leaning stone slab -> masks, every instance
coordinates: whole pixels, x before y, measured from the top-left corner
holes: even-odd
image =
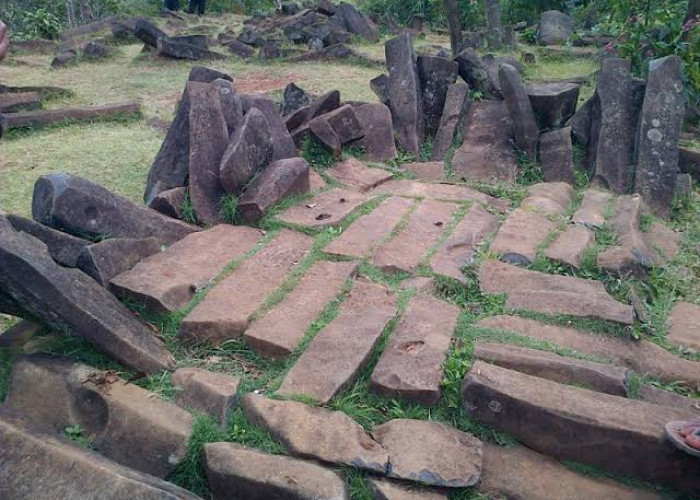
[[[295,145],[278,110],[278,106],[269,99],[261,95],[253,94],[241,94],[240,96],[244,113],[248,113],[252,108],[256,108],[264,114],[269,126],[273,147],[273,153],[270,161],[297,157],[298,153]]]
[[[289,116],[285,117],[285,124],[289,132],[299,129],[313,119],[317,117],[330,112],[336,109],[340,106],[340,94],[337,90],[326,93],[310,104],[300,108]]]
[[[500,65],[499,76],[503,94],[513,125],[513,130],[516,144],[518,148],[526,154],[528,158],[534,160],[537,148],[538,130],[533,109],[520,75],[517,69],[507,64]]]
[[[314,463],[282,456],[270,455],[232,443],[208,443],[204,447],[205,468],[211,491],[216,499],[243,498],[250,500],[268,500],[274,498],[280,498],[300,500],[350,500],[344,481],[339,475]]]
[[[319,332],[285,377],[278,391],[280,395],[305,395],[325,404],[341,391],[347,388],[355,381],[358,374],[368,361],[386,325],[396,314],[396,296],[383,287],[364,281],[357,281],[348,298],[341,304],[337,317],[327,326]]]
[[[621,304],[608,295],[601,282],[565,276],[553,275],[523,269],[496,261],[489,260],[482,263],[479,272],[479,281],[482,291],[489,293],[504,293],[508,295],[507,306],[513,308],[520,308],[547,314],[562,314],[586,317],[593,317],[625,324],[633,324],[633,311],[631,306]]]
[[[74,335],[80,336],[121,363],[140,371],[147,372],[160,371],[169,367],[173,360],[163,343],[124,306],[106,290],[80,271],[59,266],[50,256],[46,246],[39,240],[25,233],[16,232],[9,224],[0,226],[0,289],[14,307],[28,315],[62,331],[68,330]]]
[[[485,241],[488,236],[495,232],[498,227],[498,221],[496,217],[478,205],[474,205],[466,216],[457,225],[452,235],[438,250],[431,260],[431,267],[435,273],[448,276],[466,283],[466,278],[460,270],[474,262],[474,254]]]
[[[325,118],[325,114],[312,120],[305,126],[303,130],[296,132],[293,138],[300,147],[303,147],[304,138],[310,135],[316,142],[321,144],[332,153],[334,158],[340,159],[342,151],[342,144],[340,138],[329,122]],[[297,142],[301,139],[302,143]]]
[[[463,127],[465,118],[469,107],[469,86],[463,82],[458,82],[449,86],[446,97],[433,147],[432,159],[438,161],[442,161],[445,155],[453,145],[457,131]]]
[[[546,342],[583,353],[592,355],[603,360],[610,361],[619,366],[625,366],[642,375],[649,375],[664,381],[679,383],[686,387],[700,387],[700,363],[688,360],[674,355],[657,345],[647,341],[633,341],[618,339],[570,328],[544,324],[537,321],[514,316],[496,316],[480,320],[476,326],[481,327],[512,332],[522,336]]]
[[[509,433],[534,450],[565,460],[573,460],[644,480],[661,482],[682,490],[695,491],[700,487],[700,476],[692,472],[697,466],[694,458],[674,448],[664,437],[664,427],[667,421],[693,419],[694,412],[659,406],[561,384],[479,361],[473,364],[462,386],[462,399],[465,410],[479,421]]]
[[[669,323],[667,338],[672,343],[685,348],[690,348],[700,352],[700,306],[684,302],[680,302],[675,305],[671,311],[668,323]]]
[[[77,260],[76,266],[103,286],[108,287],[111,279],[118,275],[132,268],[142,260],[161,251],[161,245],[155,237],[141,239],[115,238],[106,240],[84,247]]]
[[[351,158],[337,164],[326,171],[329,176],[341,183],[357,189],[361,192],[366,192],[391,179],[392,175],[391,172],[381,169],[368,167],[362,162],[354,158]]]
[[[46,429],[23,414],[6,409],[0,409],[0,440],[3,444],[1,455],[3,465],[0,469],[0,483],[4,498],[11,500],[17,499],[48,500],[59,498],[69,499],[120,500],[126,498],[145,500],[201,500],[198,496],[171,483],[114,462],[93,451],[86,450]]]
[[[58,263],[67,267],[76,267],[78,257],[83,249],[91,243],[88,241],[54,229],[38,222],[12,214],[7,214],[5,217],[17,231],[24,232],[40,240],[45,243],[52,258]]]
[[[575,182],[573,156],[573,146],[571,138],[571,130],[569,126],[542,134],[539,140],[539,151],[543,180],[546,182],[566,182],[573,185]]]
[[[313,239],[307,235],[284,229],[262,249],[246,261],[237,269],[212,289],[207,295],[183,320],[180,326],[179,335],[182,340],[189,341],[207,339],[213,343],[240,337],[246,329],[254,312],[264,303],[265,299],[282,285],[290,273],[310,250]]]
[[[11,128],[30,127],[40,127],[68,121],[89,120],[103,119],[113,117],[124,117],[140,115],[141,111],[140,103],[131,101],[83,108],[67,108],[51,110],[44,110],[26,111],[2,114],[0,118],[0,130],[4,133]]]
[[[549,259],[569,265],[576,269],[581,267],[583,255],[588,247],[595,243],[595,232],[586,226],[573,224],[568,226],[566,230],[557,236],[553,243],[545,250],[545,254]]]
[[[490,246],[490,252],[503,255],[505,260],[530,263],[535,259],[538,247],[556,227],[556,223],[551,220],[545,215],[520,208],[511,213],[498,231]]]
[[[374,265],[388,272],[403,272],[412,273],[419,265],[423,257],[439,240],[447,226],[451,221],[458,208],[455,204],[431,200],[424,200],[410,216],[405,228],[398,235],[388,242],[377,248],[373,255],[372,260]]]
[[[391,462],[388,477],[413,481],[432,486],[455,488],[474,486],[479,480],[482,468],[482,443],[474,436],[436,422],[406,419],[395,419],[373,429],[372,436],[388,450]]]
[[[414,205],[415,201],[399,197],[390,197],[379,205],[374,211],[361,217],[346,229],[343,233],[324,248],[324,252],[337,255],[360,258],[365,256],[378,244],[387,238],[398,224]]]
[[[492,343],[477,341],[474,348],[474,357],[485,362],[564,384],[574,385],[609,394],[627,397],[629,392],[629,373],[626,368],[561,356],[550,352]]]
[[[286,358],[295,350],[314,321],[329,303],[337,297],[346,281],[353,275],[357,264],[353,262],[339,262],[319,261],[306,273],[294,290],[285,296],[284,300],[263,317],[253,322],[244,335],[245,344],[264,356],[277,359]]]
[[[237,392],[240,381],[238,377],[212,372],[198,368],[180,368],[172,374],[172,384],[180,391],[176,393],[176,401],[179,405],[201,410],[210,415],[218,422],[223,429],[228,428],[228,421],[233,409],[238,403]]]
[[[423,55],[417,58],[417,69],[421,87],[422,105],[425,123],[425,132],[429,137],[434,137],[438,130],[443,112],[449,87],[456,82],[458,65],[455,61],[442,57]]]
[[[235,259],[242,257],[256,245],[262,236],[260,232],[252,228],[221,224],[207,231],[199,232],[186,237],[162,252],[145,259],[130,270],[115,277],[111,282],[111,289],[120,298],[145,304],[150,312],[158,314],[173,312],[187,305],[197,290],[203,288],[222,271],[224,267]]]
[[[500,211],[506,210],[509,205],[506,201],[487,195],[467,186],[443,183],[425,183],[403,179],[389,181],[377,187],[373,193],[416,198],[426,198],[460,203],[464,203],[474,201],[493,208]]]
[[[152,210],[115,195],[103,187],[76,176],[68,174],[49,174],[40,177],[35,183],[32,204],[32,212],[34,220],[59,230],[91,238],[117,237],[128,238],[140,238],[157,237],[162,244],[168,245],[198,230],[194,226],[172,219]]]
[[[443,367],[456,325],[459,314],[458,308],[429,296],[420,295],[411,300],[399,324],[391,337],[390,342],[383,352],[372,374],[370,386],[372,391],[392,399],[398,399],[424,405],[436,405],[441,397],[440,385],[443,377]]]
[[[371,103],[354,107],[355,114],[365,135],[359,140],[358,144],[364,148],[367,160],[377,162],[391,161],[397,157],[397,152],[395,143],[393,127],[390,109],[385,105],[381,103]]]
[[[339,224],[358,207],[370,199],[367,195],[352,191],[337,188],[320,194],[309,200],[304,201],[299,205],[290,208],[280,214],[277,218],[287,223],[310,228],[324,228]]]
[[[575,114],[580,90],[580,84],[563,81],[559,82],[542,83],[536,82],[527,86],[527,93],[529,98],[539,126],[540,130],[552,130],[561,128]]]
[[[604,212],[608,203],[612,198],[611,194],[607,192],[589,189],[584,192],[583,199],[579,208],[574,214],[571,221],[576,224],[581,224],[594,229],[600,228],[605,222]]]
[[[173,471],[176,464],[186,455],[188,439],[192,431],[193,419],[191,414],[171,403],[162,400],[154,394],[120,378],[112,371],[103,371],[60,357],[45,355],[33,355],[18,359],[13,368],[10,390],[7,397],[6,405],[59,432],[70,426],[79,426],[96,450],[118,463],[163,478]]]
[[[243,401],[244,411],[249,420],[256,425],[263,428],[284,445],[291,454],[301,458],[314,459],[333,464],[342,464],[382,474],[386,474],[389,463],[389,454],[363,430],[361,426],[344,413],[311,406],[298,402],[273,400],[260,395],[248,394]]]

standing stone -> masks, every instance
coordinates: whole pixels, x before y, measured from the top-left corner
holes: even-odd
[[[394,127],[398,137],[399,146],[411,153],[418,155],[424,138],[424,124],[421,89],[417,66],[411,38],[409,34],[406,33],[386,42],[385,47],[386,60],[389,73],[387,85]]]
[[[310,99],[309,94],[295,84],[290,82],[285,89],[283,95],[283,99],[280,108],[281,116],[286,116],[310,103]]]
[[[353,109],[361,127],[364,132],[364,136],[357,142],[365,151],[366,157],[368,161],[381,162],[394,160],[398,154],[396,148],[391,113],[390,109],[386,105],[380,103],[364,104]]]
[[[107,240],[84,247],[77,260],[77,267],[103,286],[108,287],[111,279],[121,273],[130,269],[143,259],[161,251],[161,246],[159,240],[152,237],[144,239],[116,238]]]
[[[176,402],[180,405],[203,411],[213,417],[223,429],[227,428],[230,415],[237,403],[237,393],[240,381],[238,377],[212,372],[198,368],[180,368],[172,374],[172,383],[175,388],[180,390],[176,393]]]
[[[256,108],[252,108],[246,115],[243,125],[236,130],[222,156],[220,163],[221,186],[230,194],[240,195],[246,186],[255,176],[271,159],[273,152],[273,144],[268,122],[264,114]]]
[[[597,94],[600,100],[601,120],[600,131],[598,135],[594,181],[618,194],[623,194],[627,192],[630,184],[632,153],[631,120],[632,114],[630,92],[630,60],[616,58],[609,58],[604,60],[597,84]]]
[[[534,83],[527,86],[527,93],[540,129],[544,130],[557,129],[563,127],[571,117],[575,115],[580,89],[580,84],[563,81],[562,82],[542,83]]]
[[[103,187],[76,176],[65,174],[49,174],[39,177],[35,183],[32,204],[32,212],[34,220],[54,228],[90,238],[118,237],[133,238],[157,237],[162,244],[171,244],[198,230],[194,226],[172,219],[152,210],[115,195]]]
[[[502,14],[501,9],[500,0],[486,0],[486,12],[489,32],[488,36],[489,40],[489,48],[494,49],[498,49],[503,45],[504,37],[503,28],[501,22],[501,18]]]
[[[194,82],[190,82],[187,87],[190,103],[189,129],[190,133],[189,168],[189,195],[196,218],[200,224],[213,225],[220,221],[220,200],[224,192],[220,180],[219,167],[223,155],[228,143],[228,131],[217,89],[210,84]]]
[[[449,30],[451,49],[453,54],[457,54],[463,47],[461,12],[457,0],[443,0],[444,8]]]
[[[448,88],[456,82],[458,66],[456,62],[445,58],[432,56],[419,56],[417,60],[417,66],[421,87],[423,112],[425,123],[425,134],[432,137],[437,133],[445,104]]]
[[[241,97],[244,113],[248,113],[252,108],[256,108],[261,111],[267,120],[273,147],[273,152],[270,161],[297,157],[298,153],[295,145],[288,131],[276,105],[269,99],[263,96],[255,94],[242,94]]]
[[[508,110],[512,120],[516,146],[527,155],[529,159],[534,160],[536,155],[537,145],[537,125],[531,103],[519,73],[515,68],[507,64],[502,64],[499,73],[503,93]]]
[[[571,128],[567,127],[542,134],[539,141],[539,151],[543,180],[546,182],[565,182],[574,186],[575,182],[573,156],[573,145],[571,139]]]
[[[551,10],[542,13],[539,27],[538,38],[538,42],[542,45],[560,45],[566,42],[573,34],[573,20],[568,15],[556,10]]]
[[[469,105],[469,86],[463,82],[458,82],[449,86],[446,96],[437,132],[433,146],[432,160],[438,161],[442,161],[454,143],[455,137],[459,130],[463,127]]]
[[[236,93],[232,82],[225,79],[216,79],[211,83],[218,93],[223,115],[227,125],[229,136],[233,134],[235,130],[242,125],[244,120],[243,115],[242,104],[240,98]]]
[[[674,196],[676,176],[679,172],[678,163],[679,158],[678,142],[685,114],[685,101],[683,93],[683,61],[677,56],[669,56],[649,62],[649,73],[644,100],[639,137],[639,152],[635,183],[635,191],[642,195],[650,208],[656,215],[667,218],[670,214],[670,206]]]

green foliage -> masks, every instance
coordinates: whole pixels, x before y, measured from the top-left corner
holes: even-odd
[[[531,23],[539,22],[539,17],[542,12],[549,10],[557,10],[566,11],[566,2],[562,0],[506,0],[501,2],[503,10],[503,20],[507,23],[514,23],[524,21]]]
[[[332,152],[326,147],[311,137],[307,136],[304,140],[302,146],[302,151],[301,156],[313,167],[323,169],[330,167],[336,162],[336,159]]]
[[[20,38],[32,38],[53,39],[57,38],[61,30],[61,24],[57,16],[45,8],[39,8],[35,10],[24,12],[20,19],[20,31],[16,34]]]
[[[221,197],[220,204],[220,216],[221,220],[227,223],[231,224],[235,224],[239,223],[238,205],[239,201],[237,197],[233,195],[226,195]]]
[[[83,434],[84,430],[78,425],[66,427],[63,431],[63,435],[80,446],[86,448],[91,448],[92,444],[91,439]]]

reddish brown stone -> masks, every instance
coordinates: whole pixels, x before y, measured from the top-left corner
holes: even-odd
[[[251,324],[244,334],[245,344],[264,356],[278,359],[287,357],[294,351],[310,326],[327,305],[331,301],[339,294],[345,282],[354,272],[357,264],[353,262],[337,262],[319,261],[307,272],[293,291],[286,295],[284,300],[263,317]]]
[[[595,232],[584,225],[571,225],[563,232],[562,232],[546,250],[545,255],[550,259],[570,265],[576,269],[580,268],[583,255],[588,247],[595,243]]]
[[[583,199],[581,205],[572,218],[572,223],[581,224],[593,228],[600,228],[605,222],[603,215],[607,204],[612,199],[612,195],[608,192],[589,189],[584,192]]]
[[[573,188],[568,184],[564,182],[545,182],[532,185],[528,189],[528,197],[521,203],[521,208],[537,208],[548,215],[561,215],[567,208],[571,202],[573,192]],[[549,200],[550,204],[545,205],[538,203],[537,199]]]
[[[313,192],[325,188],[327,184],[323,177],[314,170],[310,168],[309,173],[310,192]]]
[[[387,271],[412,273],[418,266],[423,257],[438,241],[457,210],[457,206],[453,204],[431,200],[424,200],[411,215],[403,231],[389,242],[379,247],[374,253],[372,260],[375,265]]]
[[[149,207],[163,214],[173,218],[182,219],[183,215],[183,209],[185,201],[187,197],[187,187],[179,187],[160,192],[148,204]]]
[[[395,142],[390,109],[385,104],[377,103],[372,103],[355,107],[354,110],[358,120],[364,132],[363,138],[359,140],[358,144],[364,148],[367,160],[370,161],[380,162],[394,160],[397,156],[397,152]]]
[[[342,144],[340,138],[327,120],[325,120],[325,116],[320,116],[311,121],[307,126],[309,131],[315,139],[318,142],[330,150],[336,159],[340,157],[342,150]],[[295,138],[295,143],[298,142]]]
[[[397,481],[392,481],[384,479],[379,479],[371,478],[369,481],[375,500],[448,500],[447,494],[442,493],[435,491],[430,491],[424,488],[411,488],[411,484],[407,484]]]
[[[392,176],[391,172],[381,169],[368,167],[360,161],[354,158],[349,159],[339,163],[327,170],[328,175],[337,181],[341,183],[357,189],[361,192],[366,192],[389,180]]]
[[[396,296],[383,287],[364,281],[357,281],[348,298],[340,306],[337,317],[327,326],[316,335],[311,343],[285,377],[277,393],[285,395],[302,394],[313,398],[323,404],[328,403],[334,396],[354,382],[359,372],[366,364],[386,325],[396,315]]]
[[[413,200],[397,197],[390,197],[381,204],[371,213],[361,217],[351,225],[337,238],[324,248],[324,252],[337,255],[342,255],[361,258],[368,254],[375,246],[389,236],[395,227],[415,204]]]
[[[418,180],[436,181],[438,182],[444,180],[444,165],[442,161],[434,161],[436,162],[416,163],[406,163],[400,166],[401,168],[413,174]]]
[[[668,340],[673,343],[684,348],[690,348],[700,352],[700,306],[684,302],[680,302],[675,305],[671,311],[668,323],[669,325],[667,336]]]
[[[351,191],[337,188],[320,194],[313,198],[288,209],[277,217],[281,220],[291,224],[313,228],[324,228],[339,224],[358,207],[369,199],[366,195]]]
[[[251,228],[239,226],[219,225],[210,230],[193,234],[176,243],[163,252],[154,255],[144,260],[128,271],[117,276],[111,280],[111,290],[121,298],[145,304],[150,312],[157,313],[172,312],[185,306],[193,297],[197,290],[205,286],[222,271],[225,265],[252,249],[262,236],[260,232]]]
[[[400,179],[389,181],[381,185],[373,191],[373,193],[388,194],[399,196],[419,198],[426,198],[463,203],[473,201],[489,206],[500,211],[506,210],[509,205],[507,201],[492,197],[469,187],[463,185],[428,183],[424,183],[410,180]]]
[[[371,376],[371,390],[386,397],[426,405],[436,405],[441,395],[440,385],[443,377],[443,366],[452,338],[459,314],[459,308],[425,295],[420,295],[411,300],[399,324],[391,337],[390,342],[383,352]]]
[[[161,245],[157,238],[151,238],[142,239],[116,238],[109,239],[84,247],[77,260],[77,267],[94,279],[103,286],[107,287],[111,279],[117,275],[130,269],[143,259],[161,251]]]
[[[314,120],[321,119],[325,120],[331,127],[337,135],[342,145],[360,139],[364,136],[364,131],[355,113],[352,105],[346,104],[309,122],[310,127]]]
[[[437,134],[434,142],[433,149],[432,159],[442,161],[445,155],[450,149],[454,143],[456,134],[463,124],[465,118],[469,107],[469,88],[467,84],[463,82],[459,82],[449,86],[447,93]]]
[[[176,395],[176,402],[181,405],[203,411],[212,416],[220,425],[223,429],[227,428],[230,415],[237,402],[237,394],[240,378],[197,368],[181,368],[172,373],[172,385],[181,390]]]
[[[516,257],[530,263],[535,259],[539,245],[555,229],[556,224],[543,214],[537,213],[520,208],[515,210],[510,214],[497,233],[490,246],[490,251],[497,254],[502,254],[507,258]]]
[[[240,337],[248,326],[251,316],[263,303],[267,297],[283,284],[290,272],[303,258],[310,249],[313,239],[307,235],[284,229],[273,240],[212,289],[207,295],[182,321],[179,331],[180,339],[187,340],[207,339],[215,344],[228,339]]]
[[[684,409],[700,413],[700,399],[682,396],[678,394],[662,389],[650,385],[644,384],[639,389],[637,394],[638,398],[646,402],[658,405]]]

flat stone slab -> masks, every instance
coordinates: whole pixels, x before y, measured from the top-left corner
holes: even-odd
[[[309,169],[309,183],[310,187],[309,191],[312,192],[317,191],[326,187],[327,183],[319,173],[312,169]]]
[[[427,490],[422,488],[416,489],[411,489],[410,486],[403,483],[402,482],[371,478],[369,482],[375,500],[448,500],[447,494]]]
[[[461,185],[432,183],[425,183],[403,179],[398,179],[389,181],[380,186],[373,191],[374,194],[388,194],[398,196],[418,198],[425,198],[462,203],[474,201],[494,208],[500,211],[505,211],[509,205],[507,201],[492,197],[469,187]]]
[[[102,119],[106,119],[112,117],[118,117],[122,118],[139,114],[141,110],[140,104],[134,100],[126,102],[102,105],[83,108],[67,108],[47,110],[24,111],[4,114],[0,123],[0,128],[6,131],[12,128],[25,127],[40,127],[67,121],[76,121]]]
[[[357,281],[349,296],[340,306],[337,317],[327,326],[319,332],[285,377],[277,394],[287,395],[302,394],[313,398],[323,404],[327,403],[338,393],[351,385],[356,379],[359,372],[366,364],[387,323],[396,315],[396,296],[384,287],[364,281]]]
[[[294,351],[313,322],[330,302],[337,297],[347,279],[353,275],[357,265],[353,262],[340,262],[318,261],[307,272],[295,288],[285,296],[284,300],[263,317],[253,322],[243,336],[245,343],[263,356],[278,359],[286,358]]]
[[[543,214],[518,208],[511,213],[498,231],[490,246],[490,252],[504,255],[506,259],[513,257],[528,263],[532,262],[536,256],[538,247],[556,227],[556,223]]]
[[[243,407],[247,418],[253,423],[269,432],[273,438],[282,443],[292,455],[303,458],[314,459],[333,464],[342,464],[386,475],[389,459],[387,451],[364,431],[360,425],[344,413],[307,405],[299,402],[275,400],[251,393],[244,398]]]
[[[355,188],[361,192],[366,192],[391,179],[393,175],[391,172],[382,169],[369,167],[362,162],[354,158],[351,158],[337,164],[326,171],[329,176],[342,184]]]
[[[664,437],[664,427],[667,421],[693,419],[693,412],[659,406],[566,385],[499,367],[479,360],[472,367],[462,385],[462,399],[465,410],[479,421],[510,434],[532,449],[564,460],[571,460],[603,468],[615,473],[650,481],[657,481],[682,490],[697,491],[700,486],[700,476],[692,471],[697,471],[696,459],[674,448]]]
[[[268,500],[272,498],[286,498],[298,500],[350,500],[344,481],[339,475],[314,463],[283,456],[267,454],[232,443],[219,442],[204,445],[205,468],[210,488],[215,498],[223,499],[230,498],[238,498],[250,500]]]
[[[613,395],[628,397],[629,371],[622,367],[561,356],[550,352],[505,345],[501,344],[477,341],[474,348],[474,357],[489,363],[513,370],[565,384],[580,386]]]
[[[684,409],[694,411],[700,415],[700,398],[695,398],[687,397],[662,389],[644,383],[638,390],[637,397],[646,402],[658,405]]]
[[[465,283],[466,278],[461,271],[462,268],[474,262],[474,254],[485,241],[488,236],[495,232],[498,227],[498,219],[480,206],[474,204],[465,217],[458,223],[449,239],[441,246],[433,257],[430,264],[434,272],[442,275],[451,277]]]
[[[265,299],[282,285],[292,270],[310,250],[313,239],[307,235],[284,229],[273,240],[212,289],[202,301],[184,318],[180,326],[179,337],[184,340],[207,339],[214,343],[229,339],[240,337],[248,326],[252,314],[264,303]]]
[[[573,187],[567,183],[563,182],[545,182],[532,185],[527,189],[528,196],[520,206],[524,208],[529,206],[528,200],[540,198],[551,201],[555,205],[551,205],[552,208],[548,210],[541,210],[548,215],[561,215],[568,207],[571,202],[573,194]],[[537,206],[536,202],[532,204],[533,208]]]
[[[433,162],[407,163],[401,165],[402,169],[413,174],[417,179],[438,182],[445,180],[444,167],[444,163],[441,161],[435,161]]]
[[[411,300],[399,324],[391,337],[389,344],[383,352],[372,374],[370,386],[372,391],[392,399],[400,399],[413,403],[428,405],[437,405],[441,395],[440,385],[443,378],[443,366],[452,338],[459,314],[459,308],[426,295],[419,295]]]
[[[89,245],[83,248],[76,262],[77,267],[103,286],[108,287],[110,280],[119,274],[128,270],[145,258],[160,252],[162,248],[158,238],[151,237],[146,239],[113,238]]]
[[[358,207],[370,199],[368,196],[354,191],[336,188],[318,195],[311,199],[307,200],[296,206],[290,208],[280,214],[277,218],[287,223],[309,228],[324,228],[339,224]]]
[[[405,228],[394,238],[375,250],[372,259],[374,265],[386,271],[412,273],[418,266],[423,257],[439,240],[458,209],[458,205],[429,199],[423,201],[410,216]]]
[[[700,363],[681,358],[672,354],[659,346],[648,341],[634,341],[608,337],[590,332],[585,332],[574,328],[549,325],[533,320],[514,316],[495,316],[478,321],[475,326],[512,332],[522,336],[548,342],[605,360],[610,361],[619,366],[625,366],[642,375],[649,375],[668,382],[678,382],[687,387],[694,387],[700,384]]]
[[[489,260],[482,263],[478,277],[481,289],[487,293],[507,293],[507,304],[508,308],[524,309],[547,314],[561,314],[585,317],[594,317],[624,324],[633,324],[633,312],[632,307],[616,301],[608,294],[601,282],[565,276],[553,275],[523,269],[496,261]]]
[[[582,201],[580,206],[574,214],[571,221],[576,224],[581,224],[593,228],[600,228],[605,222],[604,212],[607,205],[612,198],[612,194],[607,192],[592,189],[588,189],[584,193]]]
[[[696,350],[700,350],[700,306],[684,302],[680,302],[675,305],[671,311],[668,323],[669,327],[667,335],[667,339],[671,342],[679,346]]]
[[[416,201],[400,197],[389,197],[370,213],[361,217],[346,229],[343,233],[324,248],[324,252],[335,255],[341,255],[351,257],[361,258],[368,254],[377,244],[388,238],[396,226],[416,203]]]
[[[388,477],[410,480],[432,486],[455,488],[474,486],[480,478],[482,466],[482,442],[473,436],[453,428],[436,422],[407,419],[395,419],[373,429],[372,436],[388,450],[391,462]]]
[[[253,248],[262,237],[262,232],[251,228],[221,224],[207,231],[194,233],[175,243],[163,252],[154,255],[142,261],[130,270],[111,279],[111,290],[120,298],[145,304],[148,310],[154,313],[166,313],[175,311],[187,305],[197,290],[205,286],[222,271],[227,264],[242,256]]]
[[[522,446],[507,447],[484,443],[482,477],[477,490],[494,498],[520,498],[544,500],[661,500],[660,496],[648,491],[630,488],[611,480],[595,478],[572,471],[551,458],[534,452]]]
[[[172,385],[180,389],[176,394],[176,401],[179,405],[201,410],[210,415],[218,422],[223,429],[227,428],[230,415],[237,402],[237,393],[241,378],[221,373],[217,373],[198,368],[179,368],[172,375]]]
[[[595,231],[586,226],[582,225],[569,225],[565,231],[558,235],[552,244],[545,250],[545,254],[549,259],[569,265],[576,269],[580,268],[583,256],[587,248],[591,245],[595,243]]]

